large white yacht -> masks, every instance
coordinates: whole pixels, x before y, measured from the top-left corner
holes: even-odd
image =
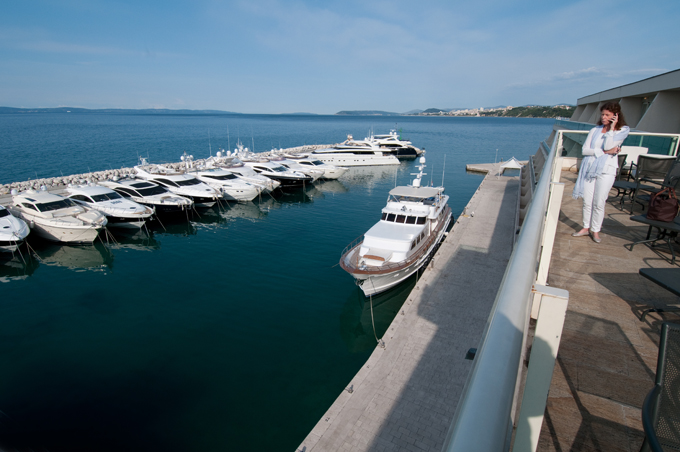
[[[92,243],[107,224],[107,218],[103,213],[85,206],[76,204],[73,200],[45,191],[29,190],[21,193],[13,193],[13,205],[8,207],[11,213],[27,222],[32,230],[45,239],[58,242],[73,243]]]
[[[313,178],[304,174],[303,173],[291,170],[282,166],[277,162],[273,162],[266,159],[256,159],[258,160],[246,161],[244,163],[245,165],[251,168],[256,172],[280,183],[282,188],[291,187],[300,187],[313,182]]]
[[[192,199],[196,206],[205,207],[211,207],[215,205],[221,197],[220,192],[190,175],[159,165],[139,165],[134,167],[138,178],[151,181],[164,187],[173,193]]]
[[[159,185],[149,181],[134,179],[123,179],[116,181],[102,181],[100,184],[112,189],[124,197],[129,198],[138,203],[155,209],[156,215],[172,214],[184,212],[191,210],[193,203],[191,199],[174,194],[163,187]]]
[[[250,183],[240,178],[228,170],[221,168],[199,168],[188,173],[194,176],[201,181],[220,191],[224,199],[232,201],[245,202],[254,200],[263,190],[258,186]]]
[[[264,193],[270,193],[280,187],[281,183],[258,173],[254,170],[246,165],[236,157],[220,151],[216,156],[206,159],[205,164],[206,168],[221,168],[226,169],[243,180],[256,186]]]
[[[97,210],[105,214],[108,221],[108,225],[112,227],[131,228],[139,228],[143,227],[146,221],[150,220],[154,213],[154,209],[137,203],[132,200],[123,197],[111,188],[95,184],[85,185],[71,186],[66,189],[67,197],[79,204],[84,205]]]
[[[28,225],[22,220],[12,215],[8,209],[1,205],[0,206],[0,252],[15,252],[23,242],[30,232]]]
[[[449,197],[444,194],[444,187],[421,187],[425,158],[421,156],[419,168],[412,185],[396,187],[390,191],[386,206],[382,210],[382,218],[364,234],[363,239],[359,238],[345,249],[340,260],[340,266],[354,277],[366,296],[383,292],[405,280],[427,263],[443,238],[452,218],[451,210],[447,203]]]
[[[398,158],[415,158],[424,153],[424,151],[416,147],[408,140],[401,139],[396,129],[391,129],[389,134],[384,134],[372,135],[365,140],[375,144],[380,148],[390,152]]]
[[[347,141],[325,149],[319,149],[312,152],[311,156],[325,163],[338,166],[364,166],[387,165],[399,165],[399,160],[387,150],[383,150],[376,144],[366,141],[355,141],[352,136],[348,135]]]
[[[291,160],[298,163],[302,167],[308,167],[323,171],[322,179],[332,180],[337,179],[343,175],[349,168],[327,164],[315,158],[311,157],[307,154],[285,154],[283,155],[287,160]]]
[[[269,157],[270,161],[277,163],[292,171],[295,171],[306,175],[310,177],[315,181],[319,179],[324,176],[325,172],[323,169],[319,169],[312,166],[304,166],[300,164],[297,160],[284,156],[278,155],[280,156]]]

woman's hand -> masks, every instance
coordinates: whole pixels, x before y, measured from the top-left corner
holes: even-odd
[[[613,131],[616,130],[616,125],[618,122],[618,114],[615,114],[612,118],[609,125],[609,130]]]
[[[605,154],[612,155],[616,155],[620,153],[621,152],[621,148],[620,146],[616,146],[616,147],[604,151]]]

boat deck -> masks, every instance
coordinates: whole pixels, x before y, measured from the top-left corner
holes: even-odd
[[[619,210],[618,199],[609,198],[602,230],[602,243],[596,244],[588,237],[572,237],[571,233],[581,228],[581,200],[572,200],[571,195],[576,175],[568,172],[561,172],[565,188],[548,281],[551,286],[569,290],[570,296],[564,330],[552,381],[538,451],[638,451],[643,439],[640,410],[645,396],[652,387],[655,375],[660,326],[663,321],[680,322],[678,313],[650,313],[642,323],[638,318],[643,309],[679,303],[680,299],[638,274],[639,268],[678,268],[670,263],[670,252],[665,244],[651,249],[644,244],[635,246],[632,252],[623,246],[646,237],[647,226],[630,221],[630,203],[624,203],[624,211]],[[634,212],[641,212],[639,204]]]
[[[377,347],[365,364],[299,447],[298,451],[440,451],[452,420],[472,363],[464,358],[468,350],[477,347],[512,250],[519,183],[518,177],[499,177],[488,175],[467,206],[468,215],[459,217],[456,223],[384,336],[385,348]]]

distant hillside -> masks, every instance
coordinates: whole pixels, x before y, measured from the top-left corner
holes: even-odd
[[[402,115],[399,113],[382,111],[369,110],[365,111],[341,111],[336,113],[336,115],[344,115],[365,116],[397,116]]]
[[[190,115],[213,114],[240,114],[240,113],[216,110],[193,110],[183,109],[179,110],[163,109],[90,109],[71,107],[43,108],[24,108],[0,107],[0,114],[17,113],[76,113],[117,114],[147,114],[170,115]]]
[[[575,110],[575,107],[562,105],[554,107],[548,106],[537,106],[515,107],[509,110],[491,111],[483,111],[479,112],[480,116],[491,116],[514,117],[552,118],[561,117],[570,118]]]

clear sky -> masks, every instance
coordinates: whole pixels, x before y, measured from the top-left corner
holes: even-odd
[[[397,112],[430,108],[487,107],[509,105],[575,103],[579,97],[680,68],[680,40],[677,29],[680,0],[633,1],[439,0],[402,1],[336,0],[265,1],[171,0],[7,0],[0,2],[0,106],[41,107],[213,109],[249,113],[283,113],[304,112],[331,114],[341,110],[381,110]]]

